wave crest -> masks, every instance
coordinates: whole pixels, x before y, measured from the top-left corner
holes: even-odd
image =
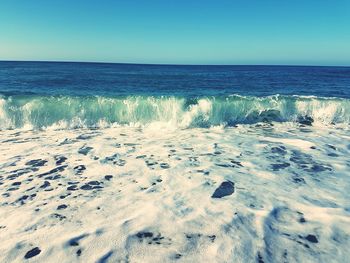
[[[260,97],[232,95],[227,97],[209,97],[195,98],[171,97],[135,96],[125,97],[97,97],[50,96],[10,96],[0,98],[0,129],[8,129],[28,127],[35,129],[48,128],[108,127],[115,125],[147,125],[157,122],[167,123],[172,126],[182,128],[218,126],[216,125],[232,126],[238,124],[250,124],[260,122],[294,122],[306,117],[315,122],[324,124],[339,123],[350,123],[350,99],[273,95],[275,96]]]

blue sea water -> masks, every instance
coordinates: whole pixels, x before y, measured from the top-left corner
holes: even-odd
[[[150,65],[93,63],[43,62],[5,62],[0,62],[0,128],[15,128],[30,125],[41,128],[64,122],[67,127],[88,126],[138,123],[145,124],[155,121],[171,122],[177,125],[189,127],[203,127],[222,124],[231,126],[240,123],[252,123],[260,121],[291,121],[308,116],[319,121],[329,123],[350,122],[350,67],[261,66],[214,66]]]
[[[290,95],[310,95],[328,97],[337,97],[350,98],[350,67],[314,67],[292,66],[194,66],[160,65],[116,64],[100,63],[71,63],[49,62],[0,62],[0,93],[7,95],[19,95],[26,94],[45,95],[110,96],[151,95],[184,96],[188,97],[228,95],[235,94],[257,96],[265,96],[277,94]]]

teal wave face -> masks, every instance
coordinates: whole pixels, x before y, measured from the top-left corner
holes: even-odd
[[[180,128],[207,127],[219,125],[230,126],[237,124],[245,124],[270,121],[285,122],[296,121],[301,118],[310,117],[316,122],[325,124],[336,123],[350,123],[350,99],[291,96],[250,97],[235,95],[224,97],[206,97],[196,98],[137,96],[123,97],[97,97],[49,96],[12,96],[0,98],[0,129],[7,129],[28,127],[36,129],[45,128],[53,126],[59,128],[96,127],[104,127],[114,125],[146,125],[156,122],[163,122]]]

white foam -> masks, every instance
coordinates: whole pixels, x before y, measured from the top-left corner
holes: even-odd
[[[162,121],[146,127],[138,125],[95,129],[47,130],[35,131],[11,130],[1,131],[0,152],[1,187],[0,216],[0,262],[23,262],[25,253],[37,246],[42,252],[31,259],[36,262],[97,262],[103,259],[113,262],[257,262],[260,257],[265,262],[345,262],[349,257],[350,235],[349,222],[349,174],[350,130],[337,127],[315,127],[301,128],[293,123],[269,125],[240,125],[236,128],[215,127],[208,129],[171,129],[171,124]],[[221,183],[229,180],[235,183],[234,193],[220,199],[210,198]],[[103,188],[85,191],[81,187],[92,181],[98,181]],[[28,161],[38,159],[47,160],[43,166],[33,167]],[[207,111],[210,107],[204,101],[195,111]],[[64,170],[41,175],[66,164]],[[317,244],[307,240],[308,234],[317,237]],[[56,164],[61,156],[68,158],[63,163]],[[66,190],[76,182],[78,190]],[[84,165],[86,169],[77,174],[79,165]],[[57,210],[58,205],[68,205],[65,209]],[[105,175],[114,175],[110,180],[105,180]],[[46,180],[50,186],[43,187]],[[22,182],[17,187],[13,182]],[[47,177],[60,175],[55,179]],[[26,195],[28,199],[18,200]],[[76,255],[80,248],[81,256]]]

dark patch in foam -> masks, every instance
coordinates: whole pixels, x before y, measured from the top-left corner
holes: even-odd
[[[171,167],[170,166],[168,163],[160,163],[160,167],[163,169],[167,169]]]
[[[234,186],[235,186],[234,182],[228,181],[226,181],[222,183],[221,184],[215,191],[211,197],[214,198],[221,198],[225,196],[231,195],[233,194],[235,189]]]
[[[278,171],[284,169],[285,169],[291,165],[288,163],[279,163],[277,164],[271,164],[271,167],[273,171]]]
[[[339,157],[339,155],[335,153],[328,153],[327,155],[331,157]]]
[[[79,241],[87,237],[89,235],[87,234],[82,234],[82,235],[75,237],[69,240],[66,245],[71,246],[79,246]]]
[[[79,155],[80,154],[87,155],[93,148],[94,147],[84,146],[78,150]]]
[[[33,257],[36,256],[41,253],[41,251],[39,247],[36,247],[27,252],[24,256],[25,259],[28,259]]]
[[[334,150],[338,150],[337,149],[334,145],[328,144],[327,145],[328,147]]]
[[[77,175],[81,175],[82,174],[85,169],[86,171],[86,169],[85,165],[79,165],[77,166],[76,166],[73,168],[76,174]]]
[[[77,185],[69,185],[71,186],[67,187],[67,190],[72,191],[74,191],[78,190],[77,187]]]
[[[229,161],[234,165],[240,167],[244,167],[241,163],[241,162],[233,160]]]
[[[287,154],[286,147],[282,146],[277,146],[279,147],[273,147],[271,148],[271,152],[276,154],[283,155],[283,156]]]
[[[70,195],[72,194],[70,193],[65,194],[67,195],[60,195],[59,197],[60,199],[64,199]]]
[[[293,150],[292,153],[290,160],[290,161],[300,165],[313,163],[314,162],[311,155],[305,154],[299,151]]]
[[[37,176],[40,178],[43,177],[47,175],[51,175],[51,174],[59,172],[63,172],[67,166],[68,165],[61,165],[63,166],[59,166],[45,173],[43,173]]]
[[[293,175],[292,178],[293,182],[297,184],[306,184],[305,180],[303,179],[305,178],[303,178],[298,175]]]
[[[154,166],[158,164],[158,163],[157,161],[153,159],[153,155],[151,155],[151,157],[147,159],[145,159],[145,162],[147,166],[151,169],[154,169],[153,165]]]
[[[214,243],[216,238],[216,235],[209,235],[208,237],[210,241]]]
[[[299,151],[293,150],[291,156],[290,161],[296,163],[299,167],[300,168],[308,172],[318,172],[331,171],[333,170],[329,164],[321,164],[313,160],[312,156],[308,154],[303,153]]]
[[[52,217],[57,218],[61,221],[67,218],[65,217],[67,216],[60,215],[62,214],[55,213],[51,215]]]
[[[67,207],[67,205],[63,204],[61,206],[60,204],[57,208],[57,210],[60,210],[68,208]]]
[[[9,177],[8,175],[6,179],[13,180],[23,175],[31,172],[35,172],[39,170],[38,168],[34,167],[28,167],[26,168],[18,169],[11,171],[10,170],[10,174]]]
[[[55,157],[56,163],[56,165],[60,165],[66,161],[68,159],[64,156],[57,156]]]
[[[46,181],[44,181],[43,185],[40,186],[40,188],[46,188],[50,186],[51,185],[50,182]]]
[[[59,146],[66,145],[67,144],[71,144],[76,142],[76,140],[72,140],[72,139],[65,138],[60,144],[59,142]]]
[[[80,187],[80,189],[85,190],[89,190],[100,189],[104,187],[102,185],[101,187],[101,182],[97,181],[91,181],[89,182],[84,185]]]
[[[239,168],[244,167],[241,163],[241,162],[233,160],[234,159],[230,159],[230,163],[215,163],[216,166],[227,168]]]
[[[31,160],[25,163],[25,165],[35,167],[39,167],[44,166],[47,162],[46,160],[38,159],[34,159],[36,160]]]
[[[22,206],[24,203],[25,205],[25,201],[27,201],[32,200],[35,196],[36,198],[36,194],[34,193],[35,194],[28,195],[24,195],[17,199],[16,202],[20,202]]]
[[[264,263],[263,257],[262,256],[260,252],[261,251],[258,251],[257,256],[257,262],[260,263]]]
[[[315,164],[309,169],[305,169],[306,171],[313,172],[317,172],[332,171],[332,167],[331,169],[329,166],[317,164]]]
[[[125,146],[136,146],[141,144],[133,143],[124,143]]]
[[[97,135],[93,134],[82,134],[80,135],[75,139],[82,140],[87,140],[92,138]]]
[[[18,187],[12,187],[8,189],[6,190],[8,191],[15,191],[19,189]]]
[[[159,245],[163,244],[168,245],[170,244],[171,239],[169,238],[167,238],[161,235],[161,233],[154,234],[153,232],[145,231],[141,231],[130,237],[134,238],[138,238],[137,239],[140,243],[145,242],[150,245],[154,244]]]
[[[102,256],[97,262],[98,263],[103,263],[107,262],[110,257],[112,256],[113,252],[114,251],[109,251],[109,252]]]
[[[106,157],[105,159],[101,160],[101,163],[112,163],[119,166],[124,166],[126,163],[127,162],[119,157],[121,156],[117,153],[111,156]]]
[[[316,236],[312,234],[308,234],[310,235],[305,236],[305,239],[310,242],[313,243],[318,243],[318,240]]]
[[[105,180],[110,181],[113,177],[113,175],[105,175],[104,179],[105,177]]]

